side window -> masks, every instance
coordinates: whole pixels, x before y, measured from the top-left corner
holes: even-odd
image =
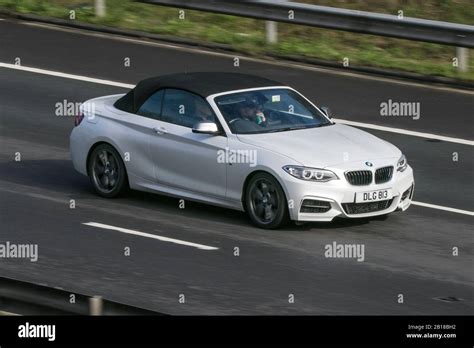
[[[159,119],[161,111],[162,105],[162,101],[164,92],[163,90],[159,90],[149,97],[142,105],[137,112],[137,114],[143,116],[156,119]]]
[[[171,123],[191,128],[199,121],[208,121],[215,122],[215,115],[205,99],[195,94],[186,91],[174,89],[166,89],[163,100],[163,104],[161,118],[162,121]]]

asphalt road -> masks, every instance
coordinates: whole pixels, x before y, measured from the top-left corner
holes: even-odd
[[[71,118],[54,116],[55,104],[64,100],[79,102],[98,96],[122,92],[126,89],[0,67],[0,243],[38,243],[39,261],[0,259],[0,275],[55,286],[171,314],[474,314],[472,216],[413,205],[407,212],[394,214],[385,219],[338,220],[331,224],[317,223],[271,231],[255,229],[242,213],[189,202],[181,210],[176,199],[136,192],[120,199],[108,200],[97,197],[93,192],[87,178],[75,172],[69,159],[68,140],[74,122]],[[242,59],[239,71],[257,73],[292,85],[319,103],[329,105],[339,118],[472,140],[473,93],[342,74],[326,70],[309,70]],[[0,22],[0,62],[11,63],[20,56],[22,65],[134,84],[143,77],[178,71],[235,71],[232,57],[182,49],[61,31],[8,20]],[[415,201],[473,211],[473,146],[381,131],[370,131],[403,149],[415,171],[416,186]],[[421,102],[421,118],[417,121],[407,118],[384,118],[379,115],[379,102],[389,100]],[[359,263],[354,259],[332,259],[324,257],[324,245],[334,242],[365,244],[365,261]],[[206,250],[84,225],[88,222],[95,222],[215,247],[218,250]],[[123,67],[123,57],[131,57],[131,67]],[[455,297],[461,301],[447,302],[438,298]],[[22,161],[14,161],[15,152],[21,152]],[[69,199],[76,200],[76,209],[69,208]],[[452,247],[459,247],[459,256],[452,256]],[[288,303],[288,294],[295,294],[295,303]],[[452,162],[453,151],[459,153],[459,161]],[[404,294],[404,304],[397,303],[398,294]],[[179,303],[179,294],[185,294],[185,303]],[[234,247],[240,248],[240,256],[234,256]],[[126,247],[131,249],[130,257],[123,254]]]

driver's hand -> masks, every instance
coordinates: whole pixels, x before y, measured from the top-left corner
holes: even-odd
[[[266,119],[264,114],[261,111],[256,113],[256,123],[259,125],[264,125],[266,123]]]

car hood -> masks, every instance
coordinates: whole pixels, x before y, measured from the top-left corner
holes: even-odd
[[[348,126],[340,124],[334,124],[334,125],[315,128],[263,134],[241,134],[237,135],[238,139],[244,143],[262,148],[289,157],[305,166],[321,168],[330,167],[343,163],[362,161],[369,161],[379,159],[397,157],[401,156],[400,150],[395,146],[364,131]]]

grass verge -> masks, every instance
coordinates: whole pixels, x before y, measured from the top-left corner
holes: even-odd
[[[263,21],[239,17],[186,10],[183,17],[179,9],[145,4],[126,0],[106,0],[107,14],[103,19],[94,16],[93,0],[0,0],[0,8],[20,13],[26,13],[96,24],[125,29],[131,29],[195,40],[228,45],[236,50],[252,56],[273,55],[291,58],[297,57],[321,60],[342,65],[345,60],[352,66],[382,68],[417,73],[425,75],[447,77],[470,82],[474,81],[474,50],[469,50],[469,72],[463,73],[453,64],[456,54],[455,48],[448,46],[323,29],[290,24],[278,23],[278,43],[272,45],[265,42],[265,25]],[[470,24],[474,23],[474,7],[471,0],[387,0],[383,2],[372,0],[322,0],[318,1],[302,0],[306,2],[352,9],[394,14],[401,10],[408,16]]]

